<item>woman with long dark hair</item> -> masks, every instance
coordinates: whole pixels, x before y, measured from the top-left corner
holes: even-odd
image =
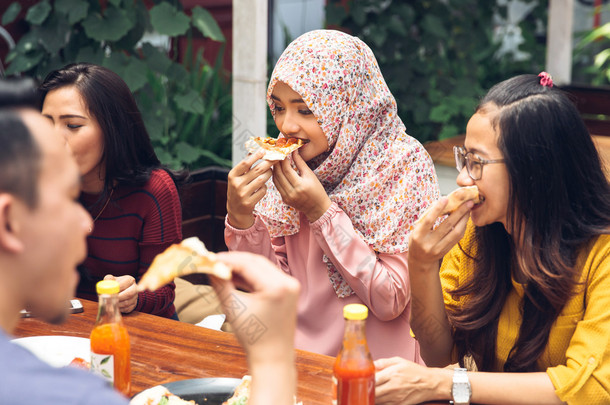
[[[181,207],[173,173],[162,166],[155,153],[133,95],[126,84],[117,74],[103,67],[87,63],[71,64],[50,73],[40,87],[42,95],[42,112],[64,136],[78,164],[82,176],[81,201],[93,218],[94,225],[88,238],[88,256],[81,269],[81,281],[78,291],[79,296],[96,300],[95,283],[104,278],[116,278],[122,287],[119,296],[121,310],[126,313],[136,310],[166,317],[177,317],[174,305],[174,283],[169,284],[155,292],[137,293],[135,284],[146,270],[154,257],[170,245],[181,240]]]
[[[445,198],[436,203],[414,229],[410,242],[409,269],[413,299],[411,326],[421,346],[422,356],[428,366],[442,367],[459,362],[461,367],[454,370],[423,367],[398,358],[377,361],[377,403],[415,403],[432,399],[453,399],[454,403],[586,403],[610,403],[610,239],[610,186],[590,135],[572,102],[553,85],[549,74],[523,75],[507,80],[493,87],[482,101],[468,124],[464,146],[455,148],[456,164],[460,172],[457,181],[460,186],[478,186],[481,203],[467,202],[436,227],[434,222],[448,202]]]

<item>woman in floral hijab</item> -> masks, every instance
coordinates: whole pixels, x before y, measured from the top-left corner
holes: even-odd
[[[373,357],[405,356],[420,363],[418,343],[410,337],[408,317],[410,300],[407,260],[409,231],[428,205],[439,197],[437,180],[431,159],[420,143],[408,135],[397,113],[396,103],[384,80],[371,50],[359,39],[338,31],[320,30],[304,34],[291,43],[277,62],[268,87],[267,98],[281,137],[299,137],[310,142],[293,154],[292,160],[254,164],[261,156],[260,152],[249,156],[229,173],[228,206],[225,237],[229,249],[251,251],[267,256],[301,283],[296,342],[298,348],[335,356],[340,348],[343,332],[342,307],[350,303],[362,303],[369,307],[371,314],[367,323],[367,336]]]

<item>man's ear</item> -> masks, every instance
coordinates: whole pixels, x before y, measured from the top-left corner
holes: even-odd
[[[0,250],[2,250],[13,253],[19,253],[23,251],[24,245],[19,235],[20,223],[19,219],[20,213],[26,207],[20,207],[16,206],[21,203],[13,196],[7,193],[0,193]]]

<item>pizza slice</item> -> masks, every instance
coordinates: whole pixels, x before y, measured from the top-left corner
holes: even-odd
[[[477,186],[468,186],[459,188],[453,191],[447,196],[448,202],[442,213],[442,215],[451,213],[458,209],[461,205],[467,201],[472,200],[476,204],[481,202]]]
[[[180,244],[173,244],[163,252],[155,257],[148,270],[143,276],[138,284],[138,291],[148,290],[153,291],[171,282],[177,277],[198,273],[210,274],[222,279],[227,280],[231,278],[231,269],[223,263],[217,261],[214,254],[206,249],[204,244],[196,237],[192,237],[183,240]]]
[[[255,152],[260,148],[265,150],[264,160],[268,160],[272,161],[279,160],[283,160],[291,153],[309,142],[309,140],[305,139],[290,137],[286,138],[286,137],[276,139],[269,137],[264,138],[262,137],[253,137],[245,143],[246,149],[251,153]]]

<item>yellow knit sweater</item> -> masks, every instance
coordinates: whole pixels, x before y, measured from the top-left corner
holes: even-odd
[[[587,250],[582,253],[578,263],[582,263],[581,282],[578,292],[568,301],[560,315],[552,327],[546,349],[537,362],[540,371],[546,371],[555,387],[557,396],[563,401],[572,404],[610,404],[610,235],[602,235],[590,244]],[[516,341],[522,318],[520,310],[524,287],[513,280],[513,285],[499,318],[496,350],[497,362],[501,371],[511,349]],[[443,286],[445,305],[460,305],[463,299],[456,302],[448,292],[473,275],[473,262],[456,246],[446,255],[441,267],[440,278]],[[465,236],[461,242],[461,246],[471,246],[471,252],[477,251],[472,242],[474,227],[470,223]]]

